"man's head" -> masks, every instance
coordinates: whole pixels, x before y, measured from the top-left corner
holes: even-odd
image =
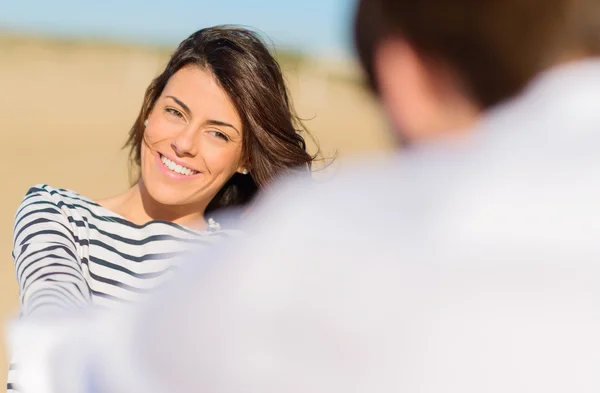
[[[409,140],[419,141],[446,136],[468,128],[475,122],[479,113],[515,95],[540,72],[556,64],[600,53],[600,0],[361,0],[356,16],[355,27],[355,41],[360,60],[366,72],[371,85],[380,97],[395,127]]]

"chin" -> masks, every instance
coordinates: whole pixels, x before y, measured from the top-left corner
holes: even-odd
[[[158,190],[157,192],[147,191],[151,199],[161,205],[170,206],[174,207],[179,206],[188,205],[190,202],[180,197],[182,196],[175,193],[168,192],[167,190]]]
[[[188,196],[188,192],[185,191],[161,182],[152,181],[149,179],[147,180],[142,177],[143,188],[148,197],[153,201],[161,205],[170,206],[179,206],[192,204],[194,201]]]

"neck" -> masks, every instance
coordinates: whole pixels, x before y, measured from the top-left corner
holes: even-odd
[[[165,205],[158,202],[151,197],[144,186],[141,179],[136,185],[120,196],[116,202],[114,210],[136,224],[142,225],[153,220],[159,220],[171,222],[191,228],[196,229],[206,229],[206,224],[203,218],[205,207],[200,207],[196,205],[181,205],[175,206]]]
[[[437,112],[437,116],[431,115],[428,124],[423,129],[411,134],[402,135],[403,139],[402,141],[404,145],[426,144],[431,142],[436,143],[440,141],[447,140],[462,139],[470,136],[480,120],[481,111],[477,106],[466,101],[462,103],[454,103],[451,108],[445,107]]]

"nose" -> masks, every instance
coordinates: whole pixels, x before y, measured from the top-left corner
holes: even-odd
[[[186,157],[184,156],[192,157],[196,156],[197,152],[197,148],[195,138],[195,130],[191,127],[186,127],[186,129],[181,131],[171,142],[171,147],[178,157]]]

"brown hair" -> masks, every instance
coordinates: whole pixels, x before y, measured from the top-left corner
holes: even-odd
[[[216,26],[199,30],[182,42],[171,57],[164,71],[154,79],[146,91],[142,107],[136,121],[131,129],[125,146],[130,148],[130,159],[135,166],[140,167],[141,149],[144,139],[144,122],[171,77],[180,69],[189,65],[195,65],[212,73],[229,96],[241,117],[243,126],[243,158],[248,161],[250,175],[235,174],[225,185],[207,207],[206,213],[222,208],[238,206],[249,202],[259,189],[263,188],[281,174],[295,171],[309,173],[314,157],[306,152],[306,144],[296,127],[303,127],[294,112],[279,64],[270,53],[259,34],[243,28],[231,26]]]
[[[389,37],[402,37],[422,56],[450,66],[461,78],[472,99],[484,108],[494,105],[519,92],[537,73],[553,64],[570,50],[576,50],[597,53],[600,48],[600,3],[596,0],[360,0],[355,21],[355,46],[372,88],[377,89],[373,67],[374,51],[379,42]]]

